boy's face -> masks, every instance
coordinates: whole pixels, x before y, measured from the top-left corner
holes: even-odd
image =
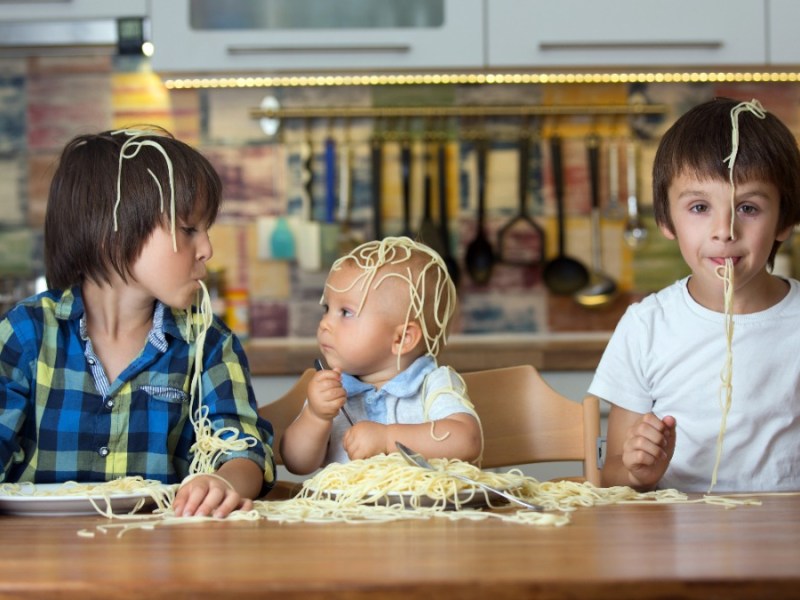
[[[731,258],[734,265],[735,291],[757,293],[769,276],[766,266],[774,241],[787,239],[792,228],[777,232],[780,206],[778,190],[772,183],[754,180],[736,185],[734,235],[731,239],[731,186],[728,181],[717,179],[699,179],[693,174],[682,173],[673,179],[668,192],[670,213],[674,227],[674,233],[662,224],[661,231],[668,239],[676,239],[683,257],[692,272],[689,289],[695,299],[705,306],[716,307],[722,303],[723,283],[716,270],[725,264],[725,258]]]
[[[155,229],[145,244],[139,257],[132,266],[131,271],[136,281],[132,283],[170,307],[187,308],[192,304],[200,287],[199,281],[206,276],[206,261],[210,259],[213,253],[205,223],[198,211],[188,221],[178,218],[176,225],[177,253],[173,248],[173,239],[169,222]]]
[[[361,281],[350,287],[362,271],[349,263],[344,263],[340,269],[331,273],[324,291],[323,304],[324,312],[317,330],[318,343],[327,365],[368,381],[397,374],[397,357],[392,350],[393,343],[403,326],[408,305],[408,291],[403,298],[402,291],[405,285],[386,280],[375,290],[374,285],[381,279],[381,271],[377,273],[361,311],[357,314],[365,290],[361,288]]]

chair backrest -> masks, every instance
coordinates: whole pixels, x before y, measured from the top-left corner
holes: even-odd
[[[274,433],[273,448],[276,463],[282,465],[283,461],[280,455],[280,440],[287,427],[292,423],[299,413],[305,401],[307,386],[315,371],[309,367],[285,394],[271,403],[261,406],[258,410],[259,414],[272,424]]]
[[[599,471],[597,465],[597,442],[600,432],[599,399],[588,395],[581,404],[559,394],[546,383],[535,368],[529,365],[523,365],[468,373],[462,375],[468,387],[468,393],[481,419],[484,435],[484,451],[482,467],[491,468],[540,462],[582,461],[585,480],[599,486]],[[315,372],[308,368],[287,392],[278,399],[259,408],[259,413],[273,425],[275,459],[277,464],[283,464],[279,449],[281,437],[288,426],[297,416],[305,401],[308,382]]]
[[[555,461],[582,461],[585,480],[599,486],[599,471],[597,463],[597,444],[600,433],[599,399],[588,395],[581,404],[559,394],[546,383],[535,368],[529,365],[523,365],[461,374],[467,385],[469,395],[481,419],[484,435],[484,450],[482,467],[487,468]]]

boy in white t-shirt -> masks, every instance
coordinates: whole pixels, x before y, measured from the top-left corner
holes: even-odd
[[[437,365],[436,357],[445,343],[456,304],[456,291],[442,258],[429,247],[403,236],[364,243],[332,265],[321,302],[324,308],[316,338],[328,368],[317,372],[309,383],[307,403],[281,439],[281,455],[288,470],[305,475],[326,464],[364,458],[396,451],[395,442],[399,440],[427,457],[442,457],[473,461],[481,455],[482,439],[480,424],[461,378],[452,368]]]
[[[588,392],[613,403],[609,414],[607,455],[601,478],[604,485],[628,485],[640,490],[675,487],[684,491],[709,491],[714,473],[717,491],[800,490],[800,283],[770,273],[778,249],[800,220],[800,152],[789,128],[755,102],[715,99],[690,109],[664,134],[653,162],[654,218],[665,236],[676,241],[692,275],[631,306],[620,321],[602,358]],[[730,408],[722,428],[726,390],[722,378],[728,348],[722,272],[728,259],[733,266],[733,322]],[[717,472],[718,436],[723,432]]]

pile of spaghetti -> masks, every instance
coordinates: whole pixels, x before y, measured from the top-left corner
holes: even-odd
[[[709,503],[729,508],[741,505],[761,504],[758,500],[707,495],[695,500],[673,489],[641,493],[624,486],[601,488],[589,483],[565,480],[542,482],[515,469],[502,472],[483,471],[474,465],[457,460],[431,459],[435,472],[407,464],[399,454],[382,455],[345,464],[333,463],[305,481],[296,496],[288,500],[258,500],[250,511],[235,511],[223,519],[211,517],[176,517],[171,507],[175,486],[153,486],[147,480],[133,481],[131,477],[114,484],[115,489],[150,490],[157,506],[151,514],[116,514],[96,507],[99,513],[115,522],[96,525],[96,530],[105,533],[115,529],[121,535],[132,529],[151,529],[157,526],[217,521],[256,521],[264,519],[282,523],[360,523],[435,518],[479,520],[496,519],[508,522],[538,526],[563,526],[570,522],[569,513],[578,508],[614,504]],[[544,512],[520,509],[450,475],[459,474],[503,490],[545,508]],[[73,488],[75,493],[87,493],[86,487],[79,485]],[[92,530],[81,530],[78,535],[93,536]]]
[[[282,501],[259,500],[248,517],[231,514],[232,518],[261,518],[281,522],[367,522],[440,517],[451,519],[499,519],[504,521],[543,526],[561,526],[569,523],[569,512],[581,507],[628,503],[708,503],[731,507],[743,504],[758,504],[758,501],[710,495],[695,500],[675,490],[662,490],[644,493],[622,486],[600,488],[589,483],[565,480],[542,482],[515,469],[504,472],[484,471],[473,465],[457,460],[434,459],[430,461],[439,471],[431,471],[410,465],[398,454],[388,454],[343,464],[333,463],[305,482],[296,497]],[[463,482],[449,474],[458,474],[506,491],[520,498],[545,508],[545,512],[517,508],[475,486]]]

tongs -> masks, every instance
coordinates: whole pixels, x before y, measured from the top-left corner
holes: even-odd
[[[529,510],[541,512],[546,510],[543,506],[532,504],[504,491],[481,482],[462,475],[444,471],[449,476],[485,490],[502,497]],[[397,448],[400,453],[408,463],[422,468],[434,471],[441,471],[429,463],[423,456],[409,448],[397,440],[395,443]]]

